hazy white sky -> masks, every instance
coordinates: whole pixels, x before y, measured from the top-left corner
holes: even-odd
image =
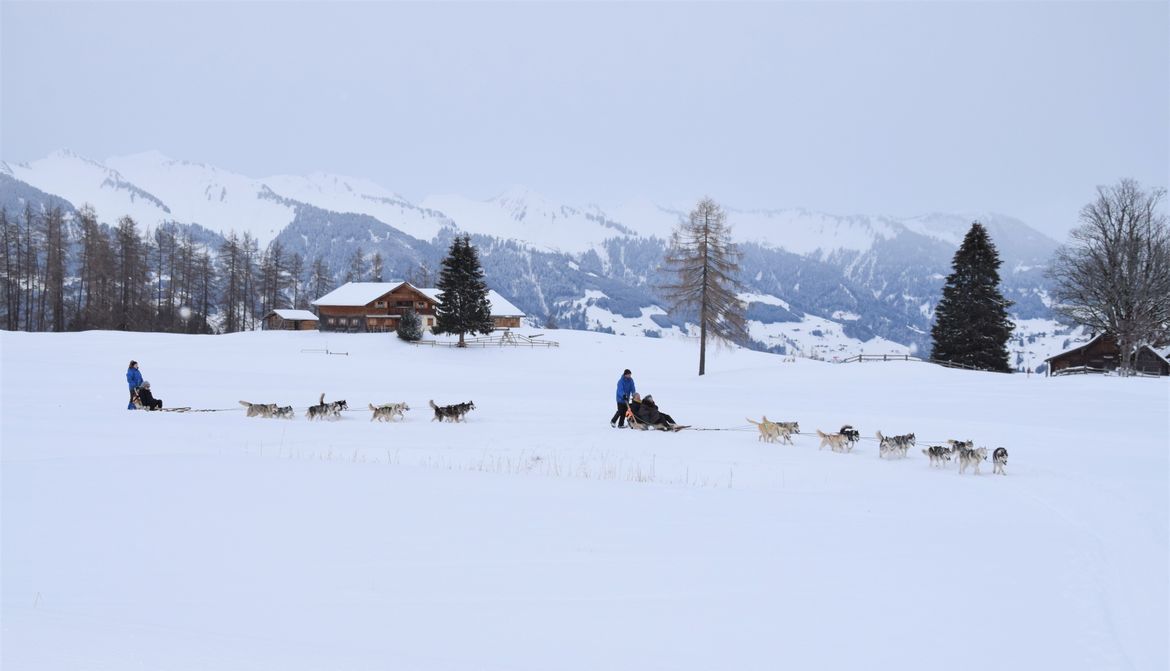
[[[932,211],[993,210],[1015,215],[1061,240],[1096,187],[1129,175],[1150,186],[1170,182],[1170,3],[992,3],[509,3],[65,3],[0,1],[0,159],[27,162],[62,147],[98,159],[150,149],[253,176],[322,171],[370,178],[416,202],[429,194],[456,193],[483,199],[520,183],[566,204],[612,204],[638,197],[685,205],[706,194],[736,209],[802,207],[837,213],[912,215]]]

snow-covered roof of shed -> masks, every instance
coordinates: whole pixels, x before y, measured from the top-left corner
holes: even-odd
[[[403,284],[403,280],[388,282],[349,282],[323,296],[311,301],[311,304],[321,306],[364,306]]]
[[[308,310],[292,309],[276,309],[271,311],[283,320],[318,320],[318,316]]]
[[[488,298],[490,309],[490,315],[493,317],[511,317],[513,316],[524,317],[525,313],[494,290],[489,289],[488,294]],[[440,302],[439,295],[442,291],[437,288],[417,288],[419,291],[427,296],[436,303]]]

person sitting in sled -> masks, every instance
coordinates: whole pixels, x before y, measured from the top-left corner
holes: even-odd
[[[161,399],[157,399],[152,395],[149,382],[144,381],[137,391],[139,401],[144,408],[148,410],[161,410],[163,406]]]
[[[674,429],[676,424],[672,417],[660,411],[652,396],[648,394],[644,399],[636,392],[632,397],[629,407],[631,414],[636,421],[647,426],[664,429]]]

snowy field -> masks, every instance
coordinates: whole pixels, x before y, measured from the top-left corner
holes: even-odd
[[[0,665],[5,671],[75,669],[924,669],[1167,669],[1170,388],[1165,379],[1059,378],[954,371],[912,362],[837,365],[737,350],[719,350],[699,379],[694,342],[550,330],[560,348],[460,350],[409,346],[391,336],[261,332],[211,337],[116,333],[2,334],[2,517]],[[1010,449],[1007,477],[933,469],[919,450],[900,462],[881,460],[871,438],[849,455],[818,450],[814,429],[835,430],[848,422],[865,434],[917,432],[920,446],[954,437]],[[624,367],[632,368],[638,387],[683,423],[724,431],[636,432],[610,429],[615,381]],[[133,357],[166,405],[225,410],[184,414],[126,412],[125,367]],[[761,416],[801,422],[795,446],[762,444],[744,420]],[[356,408],[338,421],[308,423],[301,414],[323,392]],[[464,424],[432,423],[428,399],[477,404]],[[295,405],[296,420],[247,419],[239,400]],[[406,400],[412,409],[401,424],[371,423],[365,404]],[[303,352],[326,347],[347,356]]]

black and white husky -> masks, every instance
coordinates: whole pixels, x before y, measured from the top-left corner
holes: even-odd
[[[309,407],[306,413],[306,417],[310,420],[317,419],[332,418],[336,419],[340,418],[341,411],[348,409],[347,401],[343,400],[326,403],[324,400],[325,394],[322,393],[318,404]]]
[[[993,473],[997,473],[1002,475],[1006,475],[1005,469],[1008,459],[1008,451],[1002,447],[997,447],[993,452],[992,458],[993,462]]]
[[[932,467],[943,467],[951,460],[952,448],[937,445],[927,447],[921,451],[928,456]]]
[[[849,444],[847,451],[851,451],[855,445],[860,439],[860,432],[851,425],[843,425],[838,433],[846,438]]]
[[[390,422],[397,418],[404,419],[404,412],[411,410],[407,403],[403,402],[377,405],[368,404],[369,408],[372,412],[371,421],[383,421]]]
[[[271,417],[277,418],[294,419],[294,411],[292,406],[287,406],[277,407]]]
[[[465,421],[465,415],[476,407],[473,401],[444,406],[437,406],[432,399],[428,402],[434,411],[434,416],[432,421],[443,421],[458,422]]]

